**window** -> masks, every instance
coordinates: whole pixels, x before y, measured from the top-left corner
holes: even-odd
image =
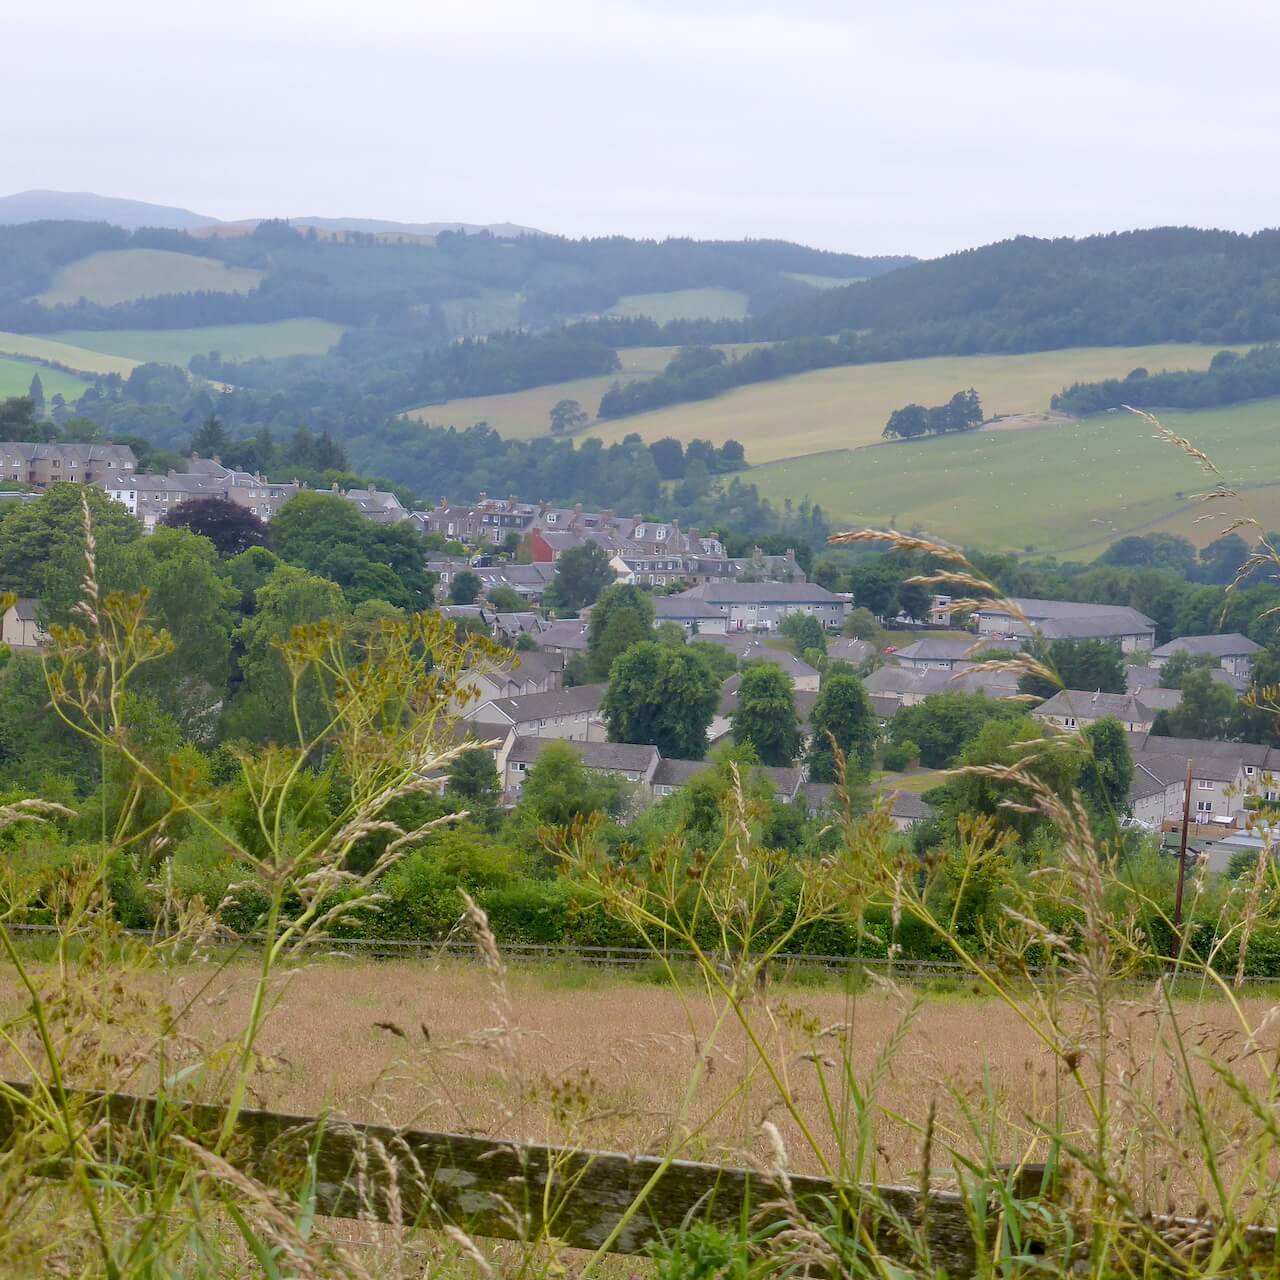
[[[1064,723],[1065,727],[1072,728],[1076,727],[1076,719],[1072,717],[1064,717]]]
[[[1197,813],[1212,813],[1213,809],[1213,801],[1197,801]]]
[[[1245,766],[1245,774],[1250,777],[1254,776],[1255,772],[1255,766]]]
[[[1215,783],[1211,780],[1197,780],[1197,789],[1202,790],[1213,790]]]

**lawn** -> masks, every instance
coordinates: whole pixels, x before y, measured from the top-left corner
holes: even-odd
[[[719,319],[742,319],[748,314],[749,296],[740,291],[719,287],[705,287],[643,294],[623,295],[607,314],[618,316],[646,316],[660,323],[676,320]]]
[[[1163,368],[1205,368],[1217,348],[1180,343],[1141,347],[1068,349],[1014,356],[943,357],[834,368],[743,387],[709,400],[680,404],[603,424],[593,432],[608,443],[636,431],[649,441],[669,435],[684,441],[703,437],[718,444],[731,437],[745,445],[748,460],[754,463],[842,448],[854,448],[879,441],[890,411],[909,403],[937,404],[970,385],[977,389],[988,417],[1046,410],[1051,395],[1072,382],[1124,375],[1140,364],[1154,372]]]
[[[1183,451],[1155,438],[1144,420],[1123,412],[1060,425],[1009,431],[985,431],[963,436],[843,451],[784,461],[751,470],[748,477],[770,499],[816,500],[838,524],[923,530],[951,541],[992,547],[1095,554],[1126,532],[1171,528],[1203,544],[1218,535],[1228,518],[1196,524],[1196,516],[1227,509],[1221,502],[1205,509],[1190,502],[1193,495],[1212,487],[1211,480]],[[1208,452],[1232,482],[1247,486],[1244,497],[1268,529],[1280,525],[1280,482],[1275,441],[1280,437],[1280,398],[1221,409],[1163,414],[1166,424]]]
[[[324,353],[334,345],[345,330],[341,325],[315,318],[300,318],[262,324],[239,324],[163,330],[70,331],[54,335],[59,341],[98,352],[126,358],[130,368],[136,362],[164,362],[186,367],[192,356],[217,351],[226,360],[241,360]],[[8,336],[0,335],[0,346]]]
[[[90,375],[118,373],[126,378],[139,361],[125,357],[121,354],[104,354],[102,349],[89,349],[70,340],[74,335],[46,336],[0,332],[0,354],[47,360]],[[97,336],[88,334],[75,336]],[[46,381],[42,372],[42,381]]]
[[[623,370],[612,374],[541,386],[507,394],[464,398],[411,410],[407,416],[423,422],[465,429],[479,422],[485,422],[508,438],[531,438],[549,433],[549,414],[553,405],[565,398],[577,400],[588,415],[594,417],[601,398],[613,384],[660,374],[678,348],[673,347],[624,348],[618,352]],[[724,347],[729,352],[746,349],[745,345]]]
[[[56,274],[50,287],[36,297],[36,301],[48,306],[76,303],[81,297],[102,305],[111,305],[147,296],[202,291],[233,293],[248,292],[260,283],[264,275],[261,271],[227,265],[215,259],[163,250],[141,249],[124,249],[94,253],[64,266]]]
[[[50,399],[56,394],[60,394],[69,402],[78,398],[90,385],[79,377],[27,361],[15,359],[0,355],[0,399],[27,395],[33,375],[39,375],[46,399]]]

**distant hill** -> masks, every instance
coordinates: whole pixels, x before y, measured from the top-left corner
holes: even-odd
[[[367,232],[378,234],[400,234],[424,236],[434,236],[445,230],[470,234],[485,232],[501,237],[514,237],[526,235],[540,236],[549,234],[537,229],[509,222],[482,224],[463,222],[445,222],[407,223],[369,218],[300,216],[289,219],[294,225],[313,226],[322,230]]]
[[[49,190],[30,190],[0,197],[0,226],[37,221],[103,221],[128,230],[149,227],[188,231],[219,227],[219,234],[250,234],[262,219],[248,219],[232,223],[183,208],[83,192],[64,192]],[[536,229],[509,222],[486,224],[444,221],[412,223],[367,218],[304,216],[287,219],[295,225],[312,226],[322,230],[434,236],[443,231],[460,231],[473,234],[486,231],[500,237],[546,234]]]
[[[130,230],[146,227],[158,227],[179,230],[191,230],[215,224],[218,219],[185,209],[120,198],[103,196],[88,192],[63,192],[48,190],[30,190],[0,197],[0,226],[37,221],[78,221],[105,222]]]

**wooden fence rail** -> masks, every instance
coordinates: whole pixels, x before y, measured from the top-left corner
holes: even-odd
[[[838,1224],[888,1257],[919,1261],[922,1243],[933,1267],[957,1278],[976,1272],[978,1240],[990,1250],[999,1201],[991,1186],[962,1193],[887,1185],[841,1184],[822,1178],[791,1174],[786,1191],[767,1173],[708,1164],[541,1145],[245,1109],[238,1115],[226,1156],[234,1166],[268,1186],[293,1195],[310,1186],[314,1213],[432,1229],[451,1223],[478,1237],[524,1240],[550,1237],[570,1247],[634,1254],[700,1220],[735,1226],[749,1220],[785,1220],[790,1205],[817,1224]],[[142,1150],[170,1131],[212,1147],[227,1117],[225,1107],[99,1091],[68,1090],[67,1098],[78,1125],[109,1127],[115,1152],[127,1163],[130,1132]],[[1185,1259],[1208,1247],[1216,1232],[1212,1222],[1168,1217],[1135,1221],[1133,1235]],[[0,1163],[27,1125],[29,1083],[6,1082],[0,1097]],[[1254,1262],[1278,1260],[1275,1230],[1252,1227],[1238,1234],[1237,1254]],[[1040,1165],[1007,1170],[1006,1187],[1020,1200],[1040,1194]],[[40,1168],[43,1176],[59,1176],[56,1159]],[[643,1192],[643,1207],[628,1217],[628,1211]]]

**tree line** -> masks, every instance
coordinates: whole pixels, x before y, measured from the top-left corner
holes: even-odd
[[[1051,408],[1081,417],[1129,405],[1133,407],[1203,409],[1280,395],[1280,347],[1269,343],[1241,353],[1225,349],[1214,354],[1207,370],[1160,371],[1154,374],[1139,366],[1124,378],[1074,384],[1051,397]]]

